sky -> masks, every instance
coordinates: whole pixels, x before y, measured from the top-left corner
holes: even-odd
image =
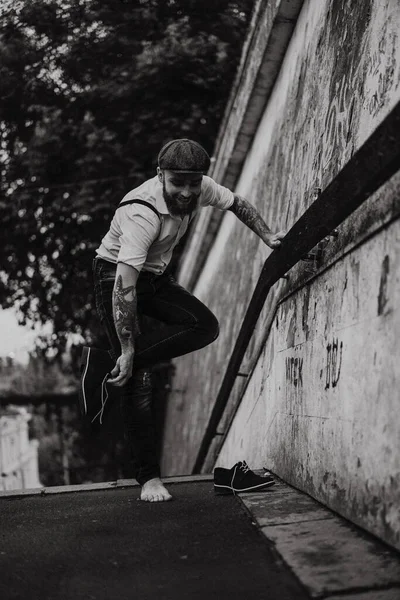
[[[35,337],[38,335],[38,330],[33,330],[28,327],[19,326],[13,309],[0,310],[0,356],[13,355],[17,362],[26,363],[28,360],[28,352],[33,346]]]
[[[22,364],[27,364],[29,360],[29,351],[33,349],[35,340],[38,335],[51,333],[53,327],[50,323],[45,326],[36,326],[35,330],[27,326],[19,326],[15,311],[12,309],[0,309],[0,357],[12,356],[15,361]],[[83,343],[83,338],[78,334],[72,334],[68,337],[67,348],[69,342],[75,344]]]

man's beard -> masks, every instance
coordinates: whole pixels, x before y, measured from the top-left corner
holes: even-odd
[[[197,202],[200,194],[192,194],[190,200],[184,205],[178,204],[177,197],[179,198],[179,194],[169,194],[166,189],[165,181],[163,181],[163,196],[168,210],[172,216],[181,217],[191,214],[197,207]]]

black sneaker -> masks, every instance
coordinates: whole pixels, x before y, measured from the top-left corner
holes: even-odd
[[[270,475],[262,476],[257,475],[250,469],[245,461],[240,461],[234,465],[231,469],[227,469],[218,467],[214,469],[214,490],[216,494],[233,494],[245,492],[254,492],[261,491],[265,488],[274,485],[275,482]]]
[[[111,403],[107,403],[109,394],[106,383],[115,364],[108,351],[86,346],[83,348],[80,365],[80,372],[81,376],[78,394],[80,412],[84,422],[88,425],[102,424],[107,405],[107,411]]]

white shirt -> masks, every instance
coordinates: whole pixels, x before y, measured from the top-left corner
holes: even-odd
[[[122,262],[133,267],[139,272],[143,269],[157,274],[163,273],[172,258],[173,249],[185,233],[189,223],[189,216],[182,217],[174,217],[169,214],[163,195],[162,184],[156,176],[126,194],[122,201],[137,199],[143,200],[154,206],[160,215],[158,216],[148,207],[138,204],[127,205],[117,209],[111,223],[109,230],[102,240],[100,247],[96,251],[98,256],[113,263]],[[205,206],[212,206],[225,211],[232,206],[234,199],[233,193],[228,189],[218,184],[208,176],[203,176],[200,194],[195,212]]]

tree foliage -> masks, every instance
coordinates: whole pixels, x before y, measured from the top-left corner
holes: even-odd
[[[211,152],[239,59],[253,0],[16,0],[6,4],[1,19],[0,50],[1,103],[0,108],[1,145],[1,187],[0,210],[3,227],[0,284],[0,300],[2,307],[16,306],[23,321],[54,323],[53,343],[62,348],[67,333],[76,332],[91,340],[97,327],[90,270],[94,252],[106,230],[115,207],[126,192],[154,174],[158,149],[174,137],[190,137],[199,141]]]

